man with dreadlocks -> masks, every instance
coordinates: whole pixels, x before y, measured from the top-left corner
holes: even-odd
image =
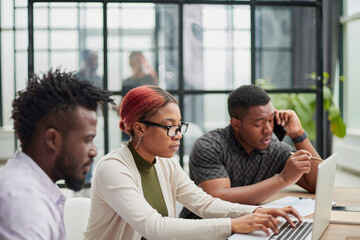
[[[0,239],[46,239],[61,240],[65,239],[65,233],[63,219],[64,198],[55,182],[64,178],[67,187],[73,190],[80,190],[83,186],[85,175],[89,170],[94,158],[98,153],[93,141],[96,134],[97,117],[96,110],[99,103],[113,102],[110,92],[96,87],[90,81],[80,81],[71,73],[62,72],[58,69],[54,71],[51,70],[41,76],[35,75],[29,79],[25,90],[19,92],[13,103],[12,117],[14,121],[15,133],[22,146],[0,171]]]

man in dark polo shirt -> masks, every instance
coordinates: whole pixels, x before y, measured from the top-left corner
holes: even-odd
[[[295,112],[291,110],[278,111],[273,106],[267,93],[256,85],[245,85],[233,91],[228,97],[228,109],[230,117],[230,123],[226,128],[213,130],[199,138],[194,145],[190,157],[190,178],[210,195],[235,203],[250,204],[258,204],[284,188],[295,183],[310,192],[315,192],[316,187],[317,167],[320,161],[311,160],[310,156],[319,157],[302,127],[299,119]],[[275,121],[280,125],[286,128],[288,134],[292,139],[296,149],[272,136]],[[185,207],[179,215],[184,218],[198,218]]]

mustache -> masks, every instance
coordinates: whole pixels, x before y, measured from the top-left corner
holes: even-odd
[[[90,161],[88,161],[83,165],[86,166],[91,166],[94,162],[94,158],[92,157],[88,160]]]

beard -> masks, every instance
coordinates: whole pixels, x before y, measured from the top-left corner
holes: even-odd
[[[81,190],[83,188],[85,180],[85,178],[81,180],[76,179],[72,178],[67,178],[69,179],[65,179],[65,183],[68,188],[72,190],[77,191]]]
[[[78,173],[75,171],[81,171],[78,168],[77,164],[76,164],[79,160],[71,156],[70,152],[63,148],[58,156],[55,161],[55,171],[58,173],[56,174],[61,176],[61,179],[64,179],[67,187],[72,190],[77,191],[81,190],[83,188],[85,181],[85,173],[81,178],[77,177]],[[89,162],[93,162],[92,158]]]

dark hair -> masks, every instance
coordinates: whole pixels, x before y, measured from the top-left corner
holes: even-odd
[[[244,85],[234,90],[229,96],[228,99],[228,110],[230,117],[241,119],[247,112],[250,107],[264,105],[269,104],[270,98],[266,92],[263,89],[256,85]]]
[[[90,50],[86,49],[82,51],[82,57],[85,62],[88,58],[89,59],[91,52]]]
[[[139,57],[143,56],[143,55],[141,51],[134,51],[130,53],[129,58],[129,63],[131,67],[139,66],[141,63],[141,58]]]
[[[168,103],[172,102],[177,104],[177,101],[173,95],[159,87],[151,85],[143,85],[133,89],[127,93],[122,101],[119,112],[120,118],[121,118],[119,126],[121,130],[125,132],[131,136],[133,136],[133,131],[132,127],[135,122],[149,119],[152,116],[162,107]]]
[[[64,134],[71,129],[72,125],[71,113],[76,107],[81,106],[96,112],[98,103],[114,103],[110,97],[113,93],[94,86],[92,82],[88,81],[81,81],[77,79],[73,72],[68,73],[62,72],[58,68],[53,72],[51,68],[47,73],[42,74],[42,76],[34,74],[27,82],[26,89],[18,92],[18,96],[13,101],[12,117],[14,120],[14,128],[16,135],[20,140],[22,149],[26,150],[35,136],[39,126],[51,125],[56,128],[64,131],[60,134]]]

